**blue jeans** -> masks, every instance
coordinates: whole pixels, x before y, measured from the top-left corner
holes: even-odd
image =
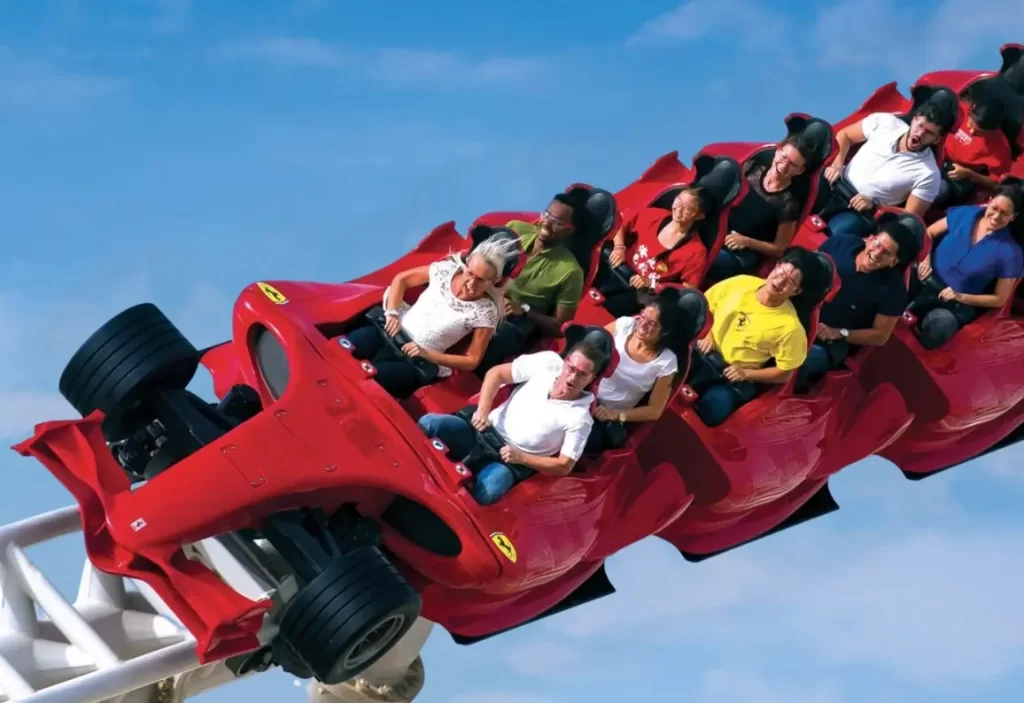
[[[422,386],[422,378],[415,368],[406,361],[389,359],[382,353],[386,346],[378,329],[371,325],[364,325],[347,334],[348,339],[354,345],[353,356],[358,359],[371,361],[377,369],[376,381],[394,398],[405,399]]]
[[[804,362],[797,372],[795,385],[798,390],[804,389],[807,385],[834,368],[833,362],[826,347],[821,342],[815,342],[810,348]]]
[[[701,392],[695,406],[695,410],[706,426],[711,427],[716,427],[722,424],[742,404],[740,398],[727,381],[709,385]]]
[[[454,458],[462,460],[473,450],[476,444],[476,433],[472,426],[458,416],[445,414],[429,413],[420,418],[417,425],[429,438],[438,438],[448,446]],[[475,473],[475,480],[470,492],[481,505],[490,505],[501,498],[519,481],[531,474],[492,460]]]
[[[727,249],[723,246],[714,259],[708,271],[708,279],[715,281],[720,281],[737,275],[754,273],[757,268],[760,258],[755,251],[747,249],[740,250],[735,252]]]
[[[829,235],[833,236],[837,234],[848,234],[863,238],[872,233],[872,227],[865,218],[871,219],[871,215],[863,215],[850,209],[837,213],[828,220]]]

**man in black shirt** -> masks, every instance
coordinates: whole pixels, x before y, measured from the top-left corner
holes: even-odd
[[[881,226],[878,233],[863,239],[855,235],[835,234],[818,248],[832,258],[841,281],[841,287],[834,300],[822,306],[816,338],[797,376],[797,390],[803,390],[811,382],[828,371],[839,367],[849,352],[849,345],[881,346],[885,344],[907,304],[907,290],[904,280],[905,268],[916,259],[920,249],[919,244],[911,231],[895,219]]]

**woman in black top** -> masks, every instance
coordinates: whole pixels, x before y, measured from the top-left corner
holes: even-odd
[[[718,281],[740,274],[753,274],[766,259],[778,258],[791,243],[804,204],[794,191],[794,179],[805,172],[814,147],[799,135],[792,135],[778,145],[771,163],[764,164],[752,158],[745,166],[745,175],[749,184],[748,194],[731,210],[728,223],[729,232],[709,271],[710,281]]]

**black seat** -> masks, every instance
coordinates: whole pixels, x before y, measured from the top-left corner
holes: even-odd
[[[1001,122],[1000,126],[1010,143],[1013,156],[1017,157],[1020,151],[1016,144],[1024,123],[1024,99],[1014,91],[1009,82],[1001,75],[983,77],[972,83],[964,92],[963,97],[973,104],[977,104],[999,114],[997,119]]]
[[[589,282],[591,278],[591,270],[596,250],[601,242],[610,235],[616,221],[618,210],[614,196],[608,191],[600,188],[584,186],[589,192],[584,216],[569,240],[567,246],[574,255],[583,270],[585,280]]]
[[[1018,96],[1024,97],[1024,45],[1016,44],[1006,44],[1001,47],[1000,51],[1002,63],[999,73]]]
[[[594,387],[601,379],[611,376],[618,363],[618,356],[613,335],[604,328],[599,326],[589,326],[578,324],[569,323],[563,326],[564,345],[561,355],[565,359],[576,344],[584,340],[600,349],[604,356],[605,361],[597,370],[595,374]]]
[[[520,252],[519,258],[508,261],[502,273],[502,279],[514,277],[522,267],[525,262],[525,253],[522,249],[520,236],[513,230],[507,227],[493,227],[486,225],[476,225],[469,233],[471,244],[470,248],[463,256],[463,261],[467,261],[472,252],[484,241],[495,235],[499,235],[504,239],[509,239],[515,241]]]
[[[832,152],[834,141],[834,131],[830,123],[822,119],[800,114],[790,115],[786,120],[787,136],[800,135],[811,144],[813,153],[803,175],[811,174],[819,169]]]
[[[740,165],[734,158],[724,156],[699,155],[694,163],[695,177],[691,184],[676,186],[661,194],[650,207],[670,209],[675,198],[685,188],[697,188],[703,193],[702,206],[704,210],[704,217],[693,225],[702,241],[710,252],[718,237],[723,223],[722,215],[740,193],[742,184],[742,170]]]
[[[924,85],[915,85],[911,91],[912,106],[910,112],[906,115],[900,116],[908,123],[927,105],[931,104],[944,106],[949,114],[956,116],[952,125],[949,125],[949,132],[953,132],[959,124],[959,97],[956,92],[944,86]],[[944,143],[940,141],[933,149],[936,149]]]
[[[896,221],[903,225],[914,237],[920,252],[925,245],[927,234],[927,230],[922,220],[911,213],[905,211],[897,212],[885,211],[877,219],[879,227],[884,226],[890,222]]]
[[[805,283],[804,292],[794,297],[792,301],[802,325],[809,335],[812,333],[811,325],[814,313],[826,299],[839,282],[838,274],[833,261],[828,255],[822,252],[814,252],[816,258],[821,269],[822,280],[818,290],[808,290]]]
[[[831,124],[823,119],[801,114],[794,114],[786,118],[787,136],[802,135],[809,144],[811,153],[803,173],[792,180],[792,191],[801,205],[801,212],[804,211],[811,193],[812,186],[820,176],[820,169],[833,150],[834,140],[834,131]],[[770,165],[778,145],[773,145],[758,152],[754,160],[761,165]],[[818,202],[814,210],[820,209],[823,202]],[[827,191],[821,196],[827,196]]]
[[[670,347],[680,361],[684,361],[688,356],[690,346],[704,329],[710,314],[710,309],[706,298],[699,290],[691,288],[686,288],[677,290],[678,296],[677,305],[684,313],[686,320],[679,333],[678,337]]]

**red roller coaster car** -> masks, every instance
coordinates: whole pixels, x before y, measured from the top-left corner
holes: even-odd
[[[81,504],[86,549],[97,568],[149,583],[196,637],[201,661],[268,654],[291,673],[333,684],[352,678],[388,651],[420,615],[445,627],[458,642],[467,644],[614,592],[603,569],[609,555],[650,535],[659,535],[695,561],[835,510],[827,480],[844,466],[874,453],[888,456],[910,475],[923,475],[1020,439],[1024,402],[1024,323],[1019,306],[980,315],[942,349],[925,353],[908,325],[884,347],[861,351],[799,396],[789,385],[766,391],[713,430],[703,425],[692,408],[697,395],[684,381],[676,386],[662,419],[632,427],[620,447],[581,460],[568,477],[531,476],[493,506],[479,506],[466,489],[474,469],[420,432],[415,420],[426,412],[463,413],[481,387],[476,374],[458,371],[398,403],[376,383],[374,365],[355,359],[345,334],[352,324],[374,318],[384,289],[398,272],[474,246],[486,232],[536,212],[482,215],[463,238],[451,222],[436,228],[414,249],[387,267],[347,283],[259,282],[245,288],[234,305],[232,341],[198,352],[154,306],[145,303],[122,312],[91,336],[67,364],[59,388],[83,419],[45,423],[15,449],[42,462]],[[671,152],[617,194],[590,187],[586,223],[573,234],[574,253],[587,274],[587,294],[562,339],[536,342],[563,353],[576,334],[599,330],[612,319],[594,285],[609,238],[634,209],[668,204],[681,187],[699,185],[710,197],[698,230],[712,257],[723,244],[730,210],[748,194],[742,165],[771,156],[774,144],[708,145],[687,168]],[[240,595],[183,548],[211,536],[258,563],[257,539],[271,543],[293,581],[270,598],[254,602]],[[795,242],[816,249],[824,224],[812,214],[820,171],[834,155],[833,126],[806,115],[790,115],[786,131],[816,135],[820,150],[798,187],[806,207]],[[913,105],[892,86],[884,86],[840,127],[875,109],[905,114]],[[712,321],[702,292],[689,288],[681,297],[693,321],[688,343],[706,334]],[[929,74],[918,85],[962,93],[991,74]],[[210,371],[219,403],[210,404],[186,389],[201,363]],[[279,625],[277,636],[262,648],[256,634],[267,616]],[[904,217],[927,245],[922,220],[890,208],[877,217]],[[811,343],[821,303],[801,312]],[[1019,62],[1020,47],[1003,47],[1004,74]],[[492,435],[478,433],[480,450],[494,452]]]

